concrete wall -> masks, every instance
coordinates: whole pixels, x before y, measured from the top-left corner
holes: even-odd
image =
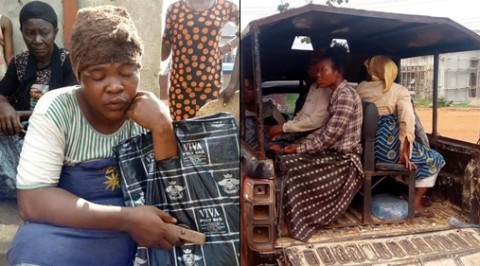
[[[63,41],[64,37],[64,25],[63,2],[72,1],[77,1],[79,8],[109,4],[119,6],[124,6],[129,12],[133,18],[139,31],[140,36],[143,40],[145,49],[143,60],[143,68],[141,72],[141,79],[140,88],[143,90],[149,90],[159,95],[158,74],[160,68],[161,42],[163,18],[162,16],[163,4],[163,0],[139,0],[135,1],[131,0],[43,0],[51,5],[56,11],[58,18],[59,31],[57,35],[56,42],[59,47],[66,47]],[[0,13],[9,17],[12,21],[14,29],[14,50],[15,54],[27,50],[20,31],[19,21],[18,17],[21,9],[21,7],[16,0],[0,0]],[[24,5],[32,0],[22,0]]]

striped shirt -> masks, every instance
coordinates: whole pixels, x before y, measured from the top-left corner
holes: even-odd
[[[328,116],[322,127],[313,132],[304,139],[297,148],[297,153],[307,153],[314,154],[321,151],[331,150],[343,153],[353,152],[358,153],[361,151],[361,129],[363,118],[362,104],[358,93],[344,80],[332,93],[328,109]]]
[[[26,189],[50,186],[54,186],[58,183],[63,165],[73,165],[80,162],[92,160],[110,158],[114,156],[113,147],[117,145],[122,141],[139,134],[148,131],[132,121],[128,120],[115,132],[107,135],[98,132],[92,128],[84,116],[79,106],[75,92],[80,88],[76,86],[71,86],[48,92],[39,101],[29,121],[29,127],[21,153],[17,177],[17,188]]]

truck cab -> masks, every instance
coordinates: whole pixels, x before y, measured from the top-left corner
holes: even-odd
[[[440,69],[445,54],[480,51],[480,35],[447,18],[400,14],[309,4],[302,7],[252,21],[242,33],[241,44],[241,91],[243,96],[244,78],[253,77],[256,109],[255,133],[258,144],[254,147],[243,140],[242,147],[242,242],[242,265],[477,265],[480,258],[480,232],[478,228],[480,221],[480,185],[478,181],[480,174],[480,147],[476,140],[468,140],[443,133],[444,128],[458,127],[454,132],[477,130],[476,135],[480,133],[474,124],[479,124],[480,112],[472,107],[468,114],[473,116],[472,124],[466,127],[456,123],[443,124],[441,100],[442,90],[448,83],[448,76],[442,76]],[[277,161],[265,154],[264,129],[262,101],[271,100],[290,118],[300,109],[302,96],[308,91],[306,83],[307,66],[315,50],[327,47],[338,41],[347,43],[352,61],[346,79],[353,85],[357,84],[359,70],[365,59],[375,55],[386,55],[394,59],[400,69],[419,58],[427,58],[431,82],[425,83],[422,91],[416,91],[411,85],[413,79],[417,85],[420,80],[401,72],[397,81],[411,90],[416,105],[428,101],[425,114],[421,117],[432,148],[441,153],[447,164],[441,171],[434,187],[428,192],[435,218],[413,217],[409,219],[381,219],[373,215],[371,220],[366,222],[362,216],[365,206],[361,189],[349,208],[340,218],[319,231],[305,243],[281,234],[282,200],[282,179],[277,170]],[[390,193],[399,197],[407,193],[409,187],[393,176],[372,178],[372,194]],[[241,104],[241,138],[246,139],[245,104]],[[310,50],[294,45],[296,39],[311,46]]]

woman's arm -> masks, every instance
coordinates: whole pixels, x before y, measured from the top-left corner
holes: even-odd
[[[21,218],[28,221],[52,224],[62,226],[77,228],[122,231],[128,232],[137,242],[140,246],[170,248],[179,241],[168,229],[165,222],[176,223],[175,219],[163,211],[151,206],[141,206],[132,208],[115,206],[110,206],[95,204],[78,197],[60,188],[54,187],[45,187],[47,188],[27,189],[19,189],[17,193],[18,202]]]
[[[0,95],[0,134],[9,135],[15,135],[20,133],[22,129],[21,120],[18,112],[14,109],[5,96]]]
[[[329,116],[327,121],[324,126],[310,134],[302,143],[298,145],[297,150],[298,153],[314,153],[318,151],[322,151],[327,149],[334,145],[344,134],[346,128],[348,128],[348,124],[351,123],[350,118],[355,110],[354,109],[354,101],[348,93],[341,93],[331,104]]]
[[[15,60],[11,60],[4,77],[0,82],[0,134],[13,135],[20,133],[22,128],[19,115],[9,101],[7,97],[9,97],[15,94],[20,86],[20,82],[18,81],[16,63],[15,65]]]
[[[172,28],[172,23],[174,22],[172,18],[172,14],[175,3],[172,3],[168,8],[166,14],[165,27],[162,39],[161,62],[162,61],[164,61],[168,59],[171,53],[172,45],[172,35],[173,37]]]
[[[175,219],[164,212],[152,206],[143,206],[134,208],[102,205],[92,203],[56,186],[63,166],[65,141],[62,132],[48,119],[36,109],[30,120],[30,124],[25,139],[18,168],[17,183],[17,199],[19,206],[20,216],[25,220],[33,222],[46,223],[60,226],[89,229],[115,230],[128,232],[140,245],[153,247],[170,248],[179,240],[167,228],[166,223],[174,223]],[[43,96],[37,106],[41,110]]]
[[[412,146],[415,139],[415,115],[410,95],[406,88],[397,84],[394,84],[397,93],[396,102],[396,109],[400,128],[399,137],[401,144],[401,152],[404,152],[405,143],[408,143],[408,157],[411,157]],[[394,88],[392,86],[392,91]]]
[[[406,168],[411,171],[417,169],[416,165],[410,161],[411,148],[412,146],[408,140],[406,138],[404,142],[403,141],[403,146],[401,150],[400,159],[400,163],[405,165]]]
[[[4,57],[7,64],[9,64],[14,55],[13,50],[13,27],[10,19],[4,16],[1,16],[1,25],[2,31],[4,38],[4,46],[3,44],[4,51]]]
[[[283,132],[304,132],[314,130],[320,128],[323,124],[328,115],[328,107],[330,99],[331,93],[331,89],[321,88],[316,88],[315,83],[310,89],[304,104],[302,108],[293,119],[287,122],[283,126]]]

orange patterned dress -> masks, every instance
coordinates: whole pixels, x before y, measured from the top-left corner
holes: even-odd
[[[170,110],[173,120],[181,120],[194,117],[197,111],[206,103],[218,97],[218,93],[221,87],[221,63],[222,55],[219,46],[223,26],[230,21],[238,25],[238,9],[237,5],[227,0],[217,0],[215,4],[210,8],[200,12],[190,9],[183,0],[170,5],[167,11],[165,30],[163,37],[163,43],[172,46],[172,69],[170,75],[170,83],[169,94]]]

